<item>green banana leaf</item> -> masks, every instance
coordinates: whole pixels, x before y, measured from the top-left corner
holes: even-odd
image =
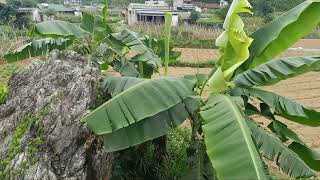
[[[157,69],[157,68],[161,67],[161,60],[153,51],[153,50],[148,47],[144,44],[144,41],[145,37],[138,33],[137,33],[126,29],[118,33],[113,33],[112,36],[116,39],[120,41],[134,51],[134,52],[138,54],[132,58],[131,57],[131,61],[144,62],[148,65],[152,67]]]
[[[82,23],[80,27],[85,30],[91,33],[92,40],[98,42],[105,38],[111,33],[112,33],[111,27],[106,23],[105,24],[106,20],[107,17],[101,16],[102,12],[100,12],[98,11],[93,14],[88,12],[83,13],[82,19]]]
[[[320,112],[318,112],[314,110],[306,108],[303,106],[291,100],[277,94],[263,90],[260,89],[247,87],[243,88],[238,87],[234,89],[233,89],[231,93],[232,95],[239,96],[255,97],[267,104],[267,105],[275,110],[275,114],[283,117],[291,121],[305,125],[316,127],[320,126]]]
[[[115,97],[117,95],[133,86],[143,82],[146,80],[141,78],[127,77],[120,77],[122,78],[111,76],[109,77],[104,78],[104,80],[102,84],[103,91],[110,95],[111,97]]]
[[[241,13],[248,13],[252,14],[251,7],[250,3],[246,0],[233,0],[230,8],[227,14],[223,27],[225,31],[217,38],[216,43],[222,53],[222,54],[218,62],[228,81],[230,79],[234,71],[248,59],[249,55],[249,46],[253,40],[247,36],[244,30],[244,24],[239,15]]]
[[[205,85],[207,78],[208,80],[208,75],[206,74],[202,74],[198,73],[200,74],[189,75],[185,75],[184,78],[185,78],[192,81],[199,87]]]
[[[137,69],[134,65],[134,63],[130,62],[126,62],[122,63],[119,61],[115,61],[111,64],[113,64],[113,69],[118,72],[123,76],[128,77],[134,77],[138,78],[143,76],[141,75],[140,74],[137,70]]]
[[[31,35],[38,37],[47,38],[70,38],[72,39],[77,38],[81,38],[90,34],[86,31],[79,27],[74,24],[68,22],[57,20],[53,20],[51,21],[47,21],[36,24],[31,31]]]
[[[264,156],[268,159],[272,161],[276,161],[277,165],[281,168],[282,171],[292,177],[299,178],[306,178],[314,176],[315,172],[305,164],[303,160],[299,158],[299,156],[291,150],[275,137],[266,131],[259,127],[252,121],[248,120],[247,123],[252,133],[252,135],[255,140],[257,145]]]
[[[25,59],[32,57],[35,57],[45,55],[55,49],[62,50],[63,50],[69,47],[73,42],[73,41],[69,39],[58,38],[58,39],[49,38],[45,38],[45,39],[34,40],[31,42],[19,48],[4,55],[4,58],[9,62],[13,62]]]
[[[111,152],[120,150],[143,143],[144,142],[160,137],[167,134],[171,129],[177,127],[187,119],[199,106],[199,98],[195,96],[189,96],[176,105],[151,117],[145,118],[145,119],[130,125],[128,127],[120,129],[114,132],[103,135],[104,143],[104,148],[107,152]]]
[[[85,122],[90,130],[99,135],[103,135],[105,143],[104,144],[105,150],[109,152],[124,149],[164,135],[172,128],[177,126],[182,123],[185,119],[197,109],[200,103],[200,99],[196,97],[193,91],[194,85],[191,81],[181,78],[168,78],[163,78],[151,80],[146,79],[142,82],[136,84],[132,86],[123,87],[122,89],[128,88],[119,94],[115,95],[112,99],[108,101],[82,119],[82,122]],[[118,93],[121,85],[112,85],[112,83],[119,83],[125,85],[122,77],[118,77],[118,80],[112,79],[108,85],[108,87],[114,89],[113,94]],[[112,90],[106,90],[112,95]],[[124,78],[128,80],[128,76]]]
[[[254,39],[250,47],[250,57],[243,67],[244,70],[251,69],[270,60],[278,55],[282,52],[286,50],[299,40],[310,32],[317,26],[320,21],[320,0],[307,0],[302,3],[284,14],[278,18],[265,25],[253,33],[251,37]]]
[[[282,58],[278,60],[270,61],[255,68],[250,70],[248,70],[243,73],[239,74],[235,77],[234,82],[239,85],[252,86],[266,86],[270,85],[275,84],[281,81],[289,78],[294,77],[307,72],[320,69],[320,57],[289,57],[287,58]]]
[[[298,142],[294,142],[289,145],[289,148],[295,152],[295,153],[299,155],[299,156],[308,166],[314,170],[319,171],[320,171],[320,153],[319,153],[314,150],[313,150],[306,145]]]
[[[247,125],[243,114],[231,97],[219,94],[214,94],[209,97],[207,104],[201,108],[200,114],[204,121],[202,127],[205,139],[206,149],[207,147],[207,153],[216,171],[218,179],[268,179],[265,173],[262,161],[254,143],[251,137],[250,131]]]

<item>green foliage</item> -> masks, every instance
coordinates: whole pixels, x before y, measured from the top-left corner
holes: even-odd
[[[49,111],[49,106],[46,106],[34,116],[28,116],[22,119],[20,123],[17,126],[13,133],[12,139],[9,145],[8,152],[4,160],[0,160],[0,179],[7,179],[12,176],[23,175],[24,170],[28,168],[34,164],[37,160],[35,156],[36,153],[39,152],[41,146],[45,141],[44,132],[45,134],[45,129],[42,127],[41,122],[42,118],[46,116]],[[12,160],[23,151],[26,147],[27,150],[26,157],[24,161],[18,166],[13,169],[10,165]],[[33,137],[27,139],[27,144],[23,144],[23,138],[25,137],[32,126],[34,127],[38,127],[38,129],[35,129],[37,136]]]
[[[291,177],[302,178],[300,177],[305,178],[313,176],[314,174],[313,170],[306,165],[298,156],[297,154],[296,154],[286,146],[276,137],[269,133],[265,130],[259,127],[254,123],[248,120],[248,124],[252,132],[253,137],[256,141],[258,147],[265,157],[272,161],[276,161],[278,166],[282,169],[282,171],[291,176]]]
[[[56,20],[67,21],[65,22],[76,23],[81,23],[81,17],[79,16],[70,15],[56,14],[55,17]]]
[[[301,124],[316,127],[320,126],[319,119],[319,112],[305,107],[286,98],[273,93],[259,89],[259,85],[270,85],[280,81],[318,68],[318,58],[286,58],[265,64],[247,72],[234,71],[240,66],[247,61],[250,66],[251,57],[256,57],[252,47],[269,47],[269,42],[260,40],[267,37],[276,37],[272,40],[278,41],[277,36],[268,36],[276,32],[280,32],[284,29],[290,29],[292,24],[299,26],[308,26],[307,30],[294,30],[304,32],[289,40],[292,44],[315,24],[314,20],[300,21],[301,17],[308,17],[320,7],[320,3],[314,3],[311,9],[305,7],[313,1],[307,1],[266,26],[270,30],[258,29],[253,35],[255,43],[251,45],[252,39],[246,36],[244,29],[244,24],[239,15],[244,12],[251,13],[250,4],[244,0],[234,0],[231,5],[226,17],[223,34],[217,39],[217,44],[220,48],[221,56],[219,61],[208,75],[200,74],[187,76],[189,88],[183,87],[181,83],[173,78],[164,78],[149,80],[134,78],[111,78],[106,84],[107,92],[111,94],[111,99],[83,119],[91,130],[104,138],[104,145],[106,149],[112,151],[126,148],[166,134],[172,126],[172,120],[179,124],[189,117],[191,121],[192,131],[188,158],[191,169],[183,179],[214,179],[214,170],[219,179],[244,179],[250,177],[254,179],[268,179],[259,153],[271,160],[275,160],[281,169],[290,176],[297,178],[311,177],[318,168],[319,155],[303,143],[294,132],[289,130],[285,124],[280,124],[274,117],[276,115]],[[257,114],[268,117],[273,123],[269,128],[274,134],[263,130],[257,126],[255,122],[248,120],[248,115]],[[209,86],[209,98],[202,97],[200,108],[195,100],[189,104],[182,100],[197,94],[201,96],[206,86]],[[289,47],[273,48],[268,49],[269,54],[279,53]],[[253,106],[248,102],[257,98],[261,103],[260,109]],[[183,110],[176,105],[182,102],[188,111]],[[289,147],[285,144],[288,140],[294,141]],[[256,36],[256,32],[267,32],[260,36]],[[304,148],[295,148],[297,142]],[[174,95],[180,96],[176,102]],[[204,142],[206,147],[198,146]],[[159,124],[153,123],[156,118]],[[270,110],[266,112],[266,105]],[[148,41],[153,44],[152,38]],[[155,136],[159,131],[163,132]],[[169,116],[165,116],[162,112]]]
[[[60,20],[48,21],[36,24],[31,31],[31,35],[34,39],[29,43],[15,50],[8,52],[4,57],[9,61],[16,61],[30,57],[35,57],[41,55],[46,55],[54,49],[64,50],[70,47],[88,58],[89,62],[102,70],[105,70],[114,65],[114,69],[119,71],[123,74],[128,74],[133,75],[136,77],[150,77],[161,65],[161,60],[155,52],[147,46],[146,37],[142,35],[125,29],[118,33],[114,33],[109,23],[107,7],[106,4],[100,8],[98,8],[96,12],[92,13],[88,12],[84,13],[80,27],[76,24]],[[126,56],[130,50],[137,54],[129,59]],[[140,70],[137,72],[136,64],[139,64]],[[160,46],[160,44],[155,43],[155,46]],[[162,52],[156,52],[161,54]]]
[[[170,39],[171,44],[175,47],[190,48],[208,48],[215,49],[216,47],[215,42],[216,38],[220,35],[221,29],[216,27],[209,27],[198,25],[182,26],[182,25],[178,27],[172,27],[171,34],[171,41]],[[144,24],[139,24],[132,26],[128,27],[129,29],[134,31],[143,33],[151,37],[158,39],[163,39],[164,35],[163,31],[159,31],[159,29],[164,29],[164,25]]]
[[[170,63],[169,66],[178,67],[184,67],[201,68],[210,68],[214,67],[216,63],[215,64],[216,60],[209,60],[207,61],[199,61],[198,63],[194,62],[190,62],[178,61]]]
[[[320,21],[320,1],[311,0],[310,1],[306,1],[301,4],[293,9],[287,12],[275,20],[265,25],[261,28],[256,31],[252,34],[253,41],[250,47],[250,58],[241,68],[245,70],[249,68],[253,68],[272,59],[288,48],[292,46],[296,42],[307,34],[313,29],[315,28]]]
[[[320,57],[289,57],[287,58],[282,58],[278,60],[268,62],[257,67],[251,70],[246,71],[236,77],[234,81],[239,85],[252,86],[262,86],[271,85],[277,83],[282,80],[300,75],[311,71],[320,69]]]
[[[233,2],[227,15],[223,27],[225,31],[220,35],[216,42],[217,45],[222,52],[223,52],[218,62],[219,65],[224,73],[224,76],[228,79],[230,78],[235,70],[246,61],[249,56],[249,47],[253,39],[249,38],[244,31],[244,24],[239,15],[239,13],[252,13],[251,9],[250,11],[251,6],[247,0],[238,0]]]
[[[182,123],[194,110],[198,108],[199,102],[199,98],[195,97],[192,90],[194,85],[192,82],[181,78],[160,78],[162,79],[150,80],[145,80],[125,89],[121,88],[124,91],[105,103],[101,106],[83,118],[82,122],[86,123],[88,128],[98,135],[103,135],[104,139],[104,144],[105,150],[110,152],[127,148],[131,146],[139,144],[148,140],[153,139],[165,135],[171,128],[176,127]],[[128,78],[118,78],[118,81],[112,81],[112,77],[111,80],[107,79],[107,83],[112,83],[106,86],[107,88],[116,89],[120,89],[114,87],[121,85],[127,85],[120,80]],[[109,112],[120,112],[116,114],[109,114]],[[138,103],[128,103],[130,102],[134,102],[134,98]],[[163,99],[167,99],[169,101],[163,101]],[[152,127],[157,127],[157,129],[153,129]],[[161,101],[164,103],[156,103]]]
[[[190,15],[191,23],[193,23],[197,22],[197,21],[200,17],[200,13],[195,10],[194,10],[190,12],[192,13]]]
[[[188,172],[188,166],[187,151],[186,151],[189,147],[190,144],[191,134],[190,130],[181,128],[177,128],[170,131],[167,136],[167,143],[168,153],[169,157],[167,162],[166,163],[168,171],[168,179],[177,180],[181,178],[184,174]]]
[[[10,64],[4,64],[0,65],[0,70],[1,68],[0,75],[0,85],[6,85],[8,81],[12,74],[18,71],[21,67],[19,64],[15,64],[14,63]]]
[[[8,88],[6,85],[0,85],[0,105],[5,103],[6,102],[6,98],[8,91],[7,87]]]
[[[17,13],[16,9],[12,6],[8,5],[0,4],[0,19],[1,17],[0,23],[2,24],[6,24],[11,21],[14,20],[15,17]]]
[[[271,92],[266,91],[261,89],[249,87],[245,87],[243,88],[235,88],[233,94],[234,95],[238,96],[255,97],[262,101],[270,107],[275,111],[274,114],[281,116],[287,119],[288,120],[293,121],[297,123],[309,126],[316,127],[320,126],[320,112],[307,108],[289,99]]]
[[[66,22],[54,22],[50,24],[36,26],[33,30],[33,34],[45,38],[59,38],[70,39],[88,59],[106,69],[110,65],[124,76],[135,76],[133,77],[106,77],[102,89],[109,99],[82,119],[88,128],[103,139],[106,152],[118,151],[120,159],[114,166],[114,177],[121,179],[131,178],[164,179],[171,177],[178,179],[183,174],[183,179],[215,179],[215,173],[219,179],[268,179],[260,154],[273,161],[287,174],[296,178],[312,177],[319,168],[319,159],[320,155],[303,143],[299,137],[284,124],[276,120],[276,116],[308,126],[320,127],[320,112],[305,107],[284,97],[261,89],[260,86],[273,84],[283,80],[318,68],[318,58],[289,58],[263,64],[285,50],[319,23],[320,2],[315,0],[308,0],[253,33],[254,41],[246,35],[244,24],[239,14],[251,13],[250,4],[245,0],[233,0],[224,23],[224,31],[216,41],[222,56],[209,74],[199,74],[178,78],[169,77],[153,79],[149,79],[158,69],[165,56],[165,41],[158,41],[152,37],[126,30],[114,34],[108,23],[106,6],[97,14],[85,14],[80,27]],[[169,134],[170,130],[182,124],[186,119],[190,119],[192,131],[190,142],[185,139],[177,140]],[[168,134],[172,144],[168,148],[177,159],[170,161],[159,155],[166,148],[165,144],[160,145],[149,141]],[[265,116],[273,123],[268,126],[270,131],[263,130],[247,117],[255,114]],[[173,37],[179,35],[185,39],[201,32],[189,31],[178,32],[174,28],[171,32]],[[130,50],[136,53],[129,60],[126,56]],[[191,143],[185,155],[178,146],[185,149],[188,143]],[[249,103],[258,101],[261,105],[259,109]],[[184,173],[186,166],[182,165],[187,156],[188,172]],[[209,97],[201,95],[208,87]],[[167,53],[169,48],[171,56],[173,47],[167,46]],[[234,71],[241,65],[243,70]],[[159,31],[159,26],[155,26],[155,31]],[[159,35],[164,36],[162,31]]]
[[[31,31],[31,35],[46,38],[80,38],[85,36],[88,35],[88,32],[71,23],[63,21],[58,20],[55,20],[51,21],[47,21],[36,24],[32,30]]]
[[[216,95],[214,94],[210,96],[208,101],[205,106],[201,108],[200,114],[204,121],[204,125],[202,126],[208,155],[217,173],[217,177],[220,179],[244,179],[250,177],[254,179],[267,179],[261,160],[251,136],[249,128],[247,126],[244,116],[232,98],[224,95]],[[236,143],[228,143],[235,139]],[[240,161],[242,165],[237,165]],[[229,171],[231,167],[233,171]]]
[[[56,38],[58,39],[48,38],[38,40],[34,40],[27,44],[11,52],[7,53],[4,57],[5,58],[10,62],[14,62],[22,59],[26,59],[30,57],[43,56],[52,51],[55,49],[62,50],[67,49],[71,44],[72,43],[70,39]]]
[[[170,131],[167,136],[167,157],[159,161],[159,157],[156,158],[157,150],[154,144],[150,142],[145,143],[116,153],[115,163],[113,167],[113,179],[123,179],[123,180],[136,178],[157,179],[168,179],[177,180],[181,179],[182,175],[188,172],[187,154],[186,150],[189,146],[190,142],[190,131],[186,129],[177,128]]]
[[[168,72],[168,68],[170,57],[170,43],[171,35],[172,19],[172,14],[168,13],[166,13],[165,16],[165,27],[164,31],[165,37],[165,53],[164,64],[165,70],[165,74],[166,76]]]

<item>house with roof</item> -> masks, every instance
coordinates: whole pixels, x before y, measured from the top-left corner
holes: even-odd
[[[149,1],[145,1],[145,3],[144,4],[140,3],[130,3],[127,10],[128,22],[129,26],[138,23],[153,23],[160,24],[164,23],[165,19],[165,13],[169,11],[172,15],[172,25],[177,27],[178,23],[178,13],[171,10],[171,9],[168,4],[164,1],[160,0],[151,0]]]
[[[52,4],[42,3],[37,5],[37,8],[19,8],[18,12],[28,14],[32,17],[31,19],[36,22],[41,22],[50,20],[54,20],[53,15],[57,14],[62,15],[68,15],[81,16],[82,14],[79,8],[67,7],[63,6],[65,5],[57,4]]]

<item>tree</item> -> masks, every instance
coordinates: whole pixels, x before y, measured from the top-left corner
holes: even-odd
[[[200,17],[200,13],[195,10],[192,10],[190,15],[191,23],[195,23]]]
[[[13,6],[9,5],[0,4],[0,20],[1,18],[0,23],[2,24],[6,24],[14,19],[17,13],[16,9]]]
[[[278,116],[302,125],[320,127],[320,112],[315,111],[277,94],[263,90],[260,87],[274,84],[286,79],[320,68],[320,57],[301,57],[283,58],[276,61],[271,60],[290,47],[314,28],[320,21],[320,11],[320,2],[316,0],[306,1],[273,21],[263,26],[248,37],[244,31],[244,24],[239,14],[244,13],[252,13],[249,2],[245,0],[233,0],[223,25],[224,31],[216,41],[221,53],[219,61],[210,74],[197,74],[180,78],[166,77],[151,80],[149,76],[159,68],[151,50],[156,40],[125,30],[119,33],[107,33],[108,29],[94,26],[94,22],[101,17],[85,16],[81,28],[65,23],[53,21],[46,24],[42,23],[36,26],[32,32],[36,35],[51,39],[43,47],[50,47],[59,46],[58,41],[60,37],[60,44],[67,44],[68,40],[80,39],[91,35],[91,41],[98,39],[103,39],[104,47],[99,44],[81,43],[81,49],[88,53],[89,60],[111,58],[103,52],[110,49],[116,54],[125,50],[121,47],[131,48],[139,52],[130,62],[136,67],[136,71],[125,71],[122,77],[106,76],[101,88],[110,98],[83,118],[82,122],[93,132],[104,140],[104,149],[108,152],[122,150],[165,135],[173,128],[179,125],[189,118],[192,126],[192,141],[188,154],[192,160],[190,172],[187,177],[191,179],[213,179],[215,175],[220,179],[268,179],[260,154],[269,160],[275,161],[282,171],[295,178],[305,178],[314,176],[316,171],[320,171],[319,154],[306,145],[296,134],[283,123],[277,120]],[[261,127],[250,117],[257,114],[264,116],[270,120],[268,130]],[[40,48],[35,43],[25,46],[27,54],[37,54],[33,46]],[[7,56],[10,59],[22,53],[21,48]],[[203,95],[204,89],[208,89],[210,93],[208,98]],[[259,107],[254,106],[252,100],[258,100]],[[132,77],[130,72],[138,72],[139,76]],[[128,64],[122,64],[120,69],[125,70]],[[118,60],[112,56],[112,61]],[[56,27],[63,26],[63,30]],[[154,67],[150,72],[150,66]],[[138,68],[141,62],[142,67]],[[109,37],[104,39],[100,37]]]

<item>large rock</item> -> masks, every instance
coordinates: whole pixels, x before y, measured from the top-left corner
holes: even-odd
[[[28,67],[12,76],[9,82],[9,92],[6,104],[0,105],[0,179],[28,179],[32,180],[43,179],[110,179],[111,167],[112,155],[104,152],[98,140],[81,124],[80,120],[89,108],[94,105],[96,94],[96,85],[99,80],[99,71],[96,69],[87,65],[86,60],[80,56],[72,52],[53,52],[47,61],[37,61],[33,63]]]

